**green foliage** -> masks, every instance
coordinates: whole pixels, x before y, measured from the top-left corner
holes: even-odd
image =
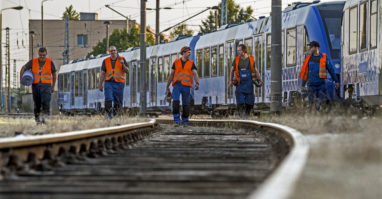
[[[193,35],[193,30],[189,29],[188,28],[186,24],[182,24],[178,26],[177,26],[171,30],[170,35],[171,37],[175,37],[179,35]]]
[[[68,6],[70,7],[66,7],[62,17],[63,20],[65,20],[65,15],[68,14],[69,20],[78,20],[80,19],[80,15],[75,9],[74,11],[73,5]]]
[[[115,46],[119,50],[123,50],[140,45],[140,38],[139,27],[132,26],[130,33],[128,33],[125,27],[123,30],[118,29],[114,29],[112,33],[109,37],[109,46]],[[94,46],[92,51],[87,55],[92,55],[96,56],[97,55],[106,53],[106,39],[105,37],[102,41],[98,42],[96,46]],[[154,45],[155,41],[155,39],[153,35],[149,33],[146,33],[146,43],[149,45]]]
[[[243,21],[245,22],[246,21],[250,18],[253,13],[253,9],[249,6],[245,8],[241,8],[240,5],[235,3],[234,0],[227,0],[227,23],[230,24],[239,23]],[[220,27],[221,4],[222,3],[219,3],[218,8],[219,6],[219,9],[215,11],[211,11],[205,20],[202,20],[202,24],[200,27],[201,32],[206,33],[217,29],[217,27]]]

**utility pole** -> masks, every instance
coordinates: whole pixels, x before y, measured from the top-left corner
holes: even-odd
[[[44,46],[43,41],[43,37],[44,33],[43,28],[44,23],[43,22],[43,2],[45,1],[42,1],[41,4],[41,46],[43,47]]]
[[[140,95],[140,115],[141,115],[145,116],[146,112],[147,105],[146,86],[146,79],[145,81],[146,75],[146,45],[145,41],[146,33],[146,1],[148,0],[141,0],[141,12],[140,41],[140,68],[141,66],[140,81],[141,88]]]
[[[160,29],[159,31],[160,27],[160,0],[156,0],[156,28],[155,32],[156,30],[155,37],[155,43],[156,45],[160,43]]]
[[[16,72],[17,74],[16,69],[16,59],[14,59],[14,63],[13,74],[13,90],[15,90],[17,86],[17,79]]]
[[[67,14],[65,16],[65,29],[64,44],[63,61],[63,63],[64,65],[69,63],[69,26],[68,28],[69,22],[69,18]]]
[[[8,114],[10,111],[10,78],[10,46],[9,31],[9,27],[7,27],[6,30],[6,40],[7,54],[7,58],[6,75],[6,82],[7,86],[6,93],[6,109]]]
[[[2,110],[3,104],[3,67],[2,60],[3,62],[2,58],[3,60],[2,51],[2,11],[0,11],[0,110]]]
[[[33,31],[28,32],[30,33],[30,42],[31,40],[30,45],[30,53],[31,51],[30,56],[30,60],[33,59],[34,53],[34,40],[35,32]]]
[[[227,24],[227,0],[222,0],[221,5],[221,11],[220,26],[222,26],[226,24]]]
[[[280,113],[281,109],[281,104],[282,82],[282,76],[281,47],[281,33],[282,35],[281,26],[281,0],[272,0],[272,9],[271,16],[272,20],[271,35],[271,55],[272,59],[271,64],[271,104],[270,108],[271,112],[276,113]]]
[[[4,96],[3,87],[3,71],[2,48],[2,13],[4,10],[8,10],[12,9],[15,10],[19,10],[23,9],[23,6],[15,6],[17,7],[12,7],[4,8],[0,9],[0,110],[3,104],[3,94]]]
[[[109,31],[110,21],[105,21],[104,23],[106,26],[106,53],[108,53],[109,47]]]
[[[49,0],[42,0],[41,3],[41,45],[43,48],[44,44],[43,40],[44,36],[44,30],[43,25],[44,27],[43,11],[43,3]]]

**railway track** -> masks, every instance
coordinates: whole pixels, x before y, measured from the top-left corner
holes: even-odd
[[[84,131],[55,135],[49,135],[20,140],[13,138],[5,139],[0,141],[2,173],[2,179],[0,183],[0,198],[154,198],[245,198],[249,197],[256,198],[259,192],[252,192],[268,179],[272,179],[272,173],[279,170],[275,168],[283,167],[284,159],[289,159],[295,141],[276,127],[241,121],[192,121],[189,128],[173,127],[170,120],[156,120],[149,122],[95,130]],[[258,189],[264,191],[264,186]]]

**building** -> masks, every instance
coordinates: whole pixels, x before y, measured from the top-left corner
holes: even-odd
[[[69,20],[68,26],[69,32],[69,59],[72,60],[85,57],[92,49],[95,46],[106,37],[106,26],[103,22],[110,21],[109,34],[111,34],[114,29],[122,29],[127,27],[127,20],[98,20],[97,13],[81,13],[78,21]],[[63,63],[64,42],[65,36],[65,20],[44,20],[44,45],[48,51],[48,57],[52,59],[58,70]],[[29,20],[30,42],[29,41],[30,47],[29,58],[38,56],[38,50],[41,46],[41,20]]]
[[[106,26],[103,22],[110,21],[109,32],[110,35],[114,29],[121,29],[127,27],[127,20],[98,20],[98,16],[97,13],[80,13],[80,20],[75,21],[70,19],[68,26],[69,32],[69,60],[73,60],[83,58],[88,55],[96,44],[106,38]],[[52,59],[58,70],[62,64],[63,65],[64,42],[65,36],[65,20],[44,20],[44,45],[48,51],[48,57]],[[38,54],[38,50],[41,46],[41,20],[29,20],[30,41],[29,44],[29,58],[36,57]],[[155,37],[155,31],[148,26],[147,32]],[[134,26],[132,25],[139,26],[134,20],[129,20],[129,27]],[[164,41],[169,41],[170,37],[167,35],[161,34]]]

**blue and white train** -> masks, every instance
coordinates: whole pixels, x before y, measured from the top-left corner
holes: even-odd
[[[248,48],[248,53],[255,57],[256,63],[264,81],[264,87],[255,88],[255,104],[270,104],[271,31],[271,17],[263,17],[258,20],[237,25],[233,24],[223,27],[219,30],[208,34],[194,36],[163,44],[147,47],[146,72],[147,104],[149,109],[160,110],[170,109],[169,103],[165,101],[165,88],[173,61],[180,57],[179,52],[182,46],[190,46],[192,50],[192,58],[196,64],[200,80],[200,89],[193,92],[194,106],[212,109],[218,107],[230,107],[235,104],[234,88],[228,87],[228,80],[231,66],[236,55],[236,48],[238,44],[244,43]],[[299,88],[298,81],[298,74],[306,54],[309,41],[315,40],[321,43],[321,51],[326,53],[331,60],[337,75],[341,75],[341,24],[344,1],[339,2],[315,3],[296,3],[284,10],[282,20],[282,34],[283,70],[282,74],[283,100],[284,105],[289,105]],[[104,108],[104,94],[97,89],[101,64],[106,55],[100,55],[93,59],[73,62],[62,66],[59,72],[58,80],[59,96],[58,103],[62,111],[69,112],[83,111],[94,112]],[[125,85],[123,105],[127,110],[136,110],[139,106],[140,86],[138,77],[140,76],[140,49],[132,48],[125,51],[119,52],[121,56],[125,57],[131,68]],[[327,83],[330,99],[339,99],[331,78],[329,76]]]
[[[380,0],[348,0],[345,5],[343,13],[342,36],[342,65],[341,82],[343,86],[341,92],[343,98],[348,99],[353,99],[359,102],[363,102],[368,105],[382,105],[382,72],[381,74],[382,63],[381,36],[380,32],[381,28],[382,6]]]

